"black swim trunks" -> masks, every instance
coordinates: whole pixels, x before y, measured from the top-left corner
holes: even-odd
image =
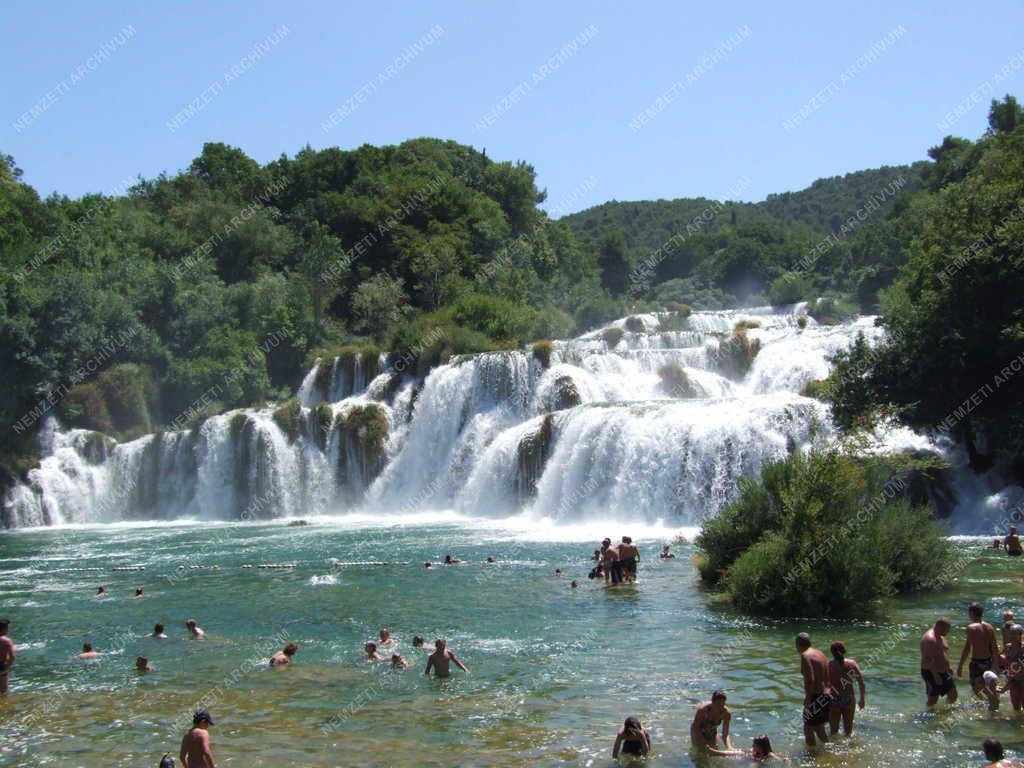
[[[833,696],[823,693],[816,696],[811,703],[805,706],[802,714],[805,725],[816,726],[828,723],[829,712],[833,702]]]
[[[4,676],[8,674],[7,664],[6,660],[0,660],[0,676]]]
[[[622,580],[622,566],[621,561],[613,561],[611,565],[611,584],[619,584]]]
[[[621,749],[621,753],[625,755],[643,755],[643,741],[638,739],[636,740],[623,740]]]
[[[926,687],[926,693],[929,698],[943,696],[955,689],[955,680],[950,672],[941,673],[936,681],[936,676],[929,670],[921,669],[921,676],[925,683]]]
[[[992,669],[992,658],[987,659],[972,659],[969,665],[969,677],[972,684],[979,682],[983,682],[984,678],[984,672]]]

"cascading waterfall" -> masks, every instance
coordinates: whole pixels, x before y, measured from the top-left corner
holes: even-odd
[[[451,509],[469,516],[508,516],[523,512],[565,521],[620,517],[694,525],[735,497],[738,477],[756,477],[764,462],[802,447],[831,430],[827,408],[799,394],[806,382],[827,376],[829,355],[848,346],[859,332],[875,342],[882,332],[869,317],[835,326],[819,326],[799,306],[696,313],[687,318],[661,313],[636,315],[574,339],[555,341],[547,361],[527,349],[457,357],[420,380],[388,369],[385,355],[352,348],[316,362],[303,379],[295,400],[274,409],[245,409],[215,416],[189,431],[160,433],[124,443],[84,430],[62,430],[51,420],[40,435],[45,457],[4,499],[3,521],[8,527],[155,519],[262,519],[358,512],[393,516],[424,509]],[[744,326],[740,369],[735,362],[737,322]]]

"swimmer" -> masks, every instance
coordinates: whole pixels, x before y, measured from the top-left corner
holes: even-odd
[[[744,753],[733,748],[730,739],[729,729],[731,720],[731,710],[726,706],[727,696],[723,690],[715,690],[711,696],[711,700],[702,704],[698,707],[690,727],[691,745],[695,751],[716,756],[738,756]],[[722,726],[722,748],[719,747],[718,734],[718,725]]]
[[[1006,675],[1007,680],[1004,690],[1009,690],[1011,703],[1014,711],[1024,711],[1024,646],[1022,646],[1022,637],[1024,637],[1024,627],[1015,624],[1010,631],[1010,641],[1006,644],[1001,661],[1001,665]]]
[[[663,545],[663,549],[659,556],[662,559],[672,559],[676,557],[675,553],[670,552],[670,545]]]
[[[142,673],[155,672],[156,668],[150,665],[147,658],[142,656],[138,656],[135,661],[135,670]]]
[[[409,667],[409,664],[400,654],[396,653],[391,655],[391,668],[400,668],[404,669]]]
[[[16,656],[15,647],[13,642],[8,635],[10,623],[8,619],[0,619],[0,696],[6,696],[8,692],[8,684],[9,674],[15,661]]]
[[[563,574],[562,570],[560,568],[556,568],[555,572],[555,576],[556,578],[560,578]]]
[[[269,661],[269,666],[281,666],[289,664],[299,648],[298,644],[292,642],[285,645],[283,649],[272,656]]]
[[[414,648],[425,650],[429,650],[425,645],[424,637],[416,635],[412,639],[412,644]]]
[[[184,623],[193,638],[200,639],[205,637],[205,632],[197,626],[196,620],[190,618]]]
[[[1001,637],[1004,648],[1009,643],[1011,630],[1015,623],[1014,616],[1014,612],[1007,610],[1002,613],[1003,623],[1001,629]]]
[[[613,747],[612,755],[613,759],[618,759],[620,754],[642,757],[649,756],[651,749],[650,738],[638,719],[632,716],[626,718],[623,726],[618,732]]]
[[[91,643],[84,643],[82,652],[77,657],[78,659],[85,660],[94,659],[100,656],[100,654],[94,650]]]
[[[466,674],[470,673],[467,667],[450,651],[446,649],[446,641],[443,637],[435,640],[435,650],[428,658],[425,674],[429,675],[432,667],[437,678],[450,677],[450,663],[453,663]]]
[[[1006,553],[1011,556],[1020,556],[1024,552],[1015,526],[1011,526],[1009,533],[1004,539],[1003,543]]]
[[[1001,550],[1002,548],[1002,543],[1000,539],[996,538],[997,539],[993,539],[992,549]]]
[[[389,629],[385,628],[381,628],[379,631],[379,646],[387,646],[394,645],[395,641],[390,635]]]
[[[920,642],[921,674],[926,686],[927,706],[933,707],[941,696],[946,696],[948,703],[952,704],[957,700],[958,696],[950,665],[948,645],[946,638],[951,628],[949,619],[941,616],[932,627],[924,633]]]
[[[445,565],[458,564],[462,563],[461,559],[454,558],[449,554],[445,555],[444,563]]]
[[[136,588],[133,598],[134,599],[138,599],[143,597],[144,596],[142,587]]]
[[[385,657],[378,652],[376,643],[372,641],[365,642],[364,649],[367,654],[368,660],[373,661],[384,661]]]
[[[801,658],[801,670],[804,686],[803,730],[806,745],[813,748],[816,744],[816,739],[822,743],[828,742],[825,726],[828,722],[833,700],[833,693],[829,679],[828,660],[822,652],[812,646],[810,636],[801,632],[795,639],[795,646]]]
[[[772,760],[781,759],[773,752],[769,737],[764,734],[753,738],[750,757],[755,762],[762,762]]]
[[[167,639],[168,636],[165,633],[165,626],[161,623],[155,624],[153,632],[150,636],[155,638],[162,639]]]
[[[494,564],[497,562],[493,556],[488,556],[485,562],[488,564]]]
[[[431,569],[433,568],[433,564],[429,561],[424,564],[425,569]]]
[[[965,643],[957,669],[957,677],[962,677],[964,663],[970,653],[971,659],[968,670],[972,688],[976,696],[980,696],[984,687],[983,673],[987,670],[992,670],[999,655],[999,651],[994,628],[991,624],[982,620],[983,608],[979,603],[973,603],[968,606],[968,612],[971,622],[967,627]]]
[[[576,589],[580,586],[576,580],[573,580],[570,585],[570,588],[575,589]]]
[[[205,710],[201,710],[194,713],[193,720],[193,726],[183,737],[179,752],[179,758],[184,768],[215,768],[214,759],[210,743],[208,728],[215,725],[209,712]]]
[[[99,598],[103,598],[107,596],[105,586],[100,585],[95,596],[95,597]]]
[[[855,682],[859,689],[858,708],[865,709],[865,684],[860,668],[855,660],[846,658],[846,649],[843,641],[834,641],[829,648],[834,659],[828,662],[828,670],[833,696],[832,705],[829,716],[830,734],[834,736],[837,733],[841,719],[844,735],[851,736],[855,710],[853,688]]]
[[[983,744],[983,750],[986,759],[991,761],[986,768],[1011,768],[1011,766],[1021,766],[1019,762],[1006,760],[1003,746],[999,740],[995,739],[988,739]]]

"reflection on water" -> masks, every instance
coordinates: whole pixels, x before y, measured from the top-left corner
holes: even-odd
[[[797,764],[839,766],[950,766],[980,763],[979,743],[994,735],[1014,750],[1024,748],[1020,719],[1008,710],[989,714],[960,684],[962,705],[926,713],[916,654],[919,636],[939,614],[948,613],[959,627],[967,601],[980,598],[992,618],[1008,608],[1024,613],[1018,564],[969,540],[958,541],[975,559],[951,590],[892,602],[872,620],[795,622],[742,616],[701,590],[685,546],[674,561],[644,560],[636,589],[604,590],[586,578],[593,542],[517,541],[505,532],[439,522],[428,527],[153,526],[17,532],[0,537],[0,602],[20,651],[9,700],[0,703],[0,766],[154,766],[165,751],[175,752],[192,710],[201,702],[214,712],[213,740],[219,764],[240,766],[609,765],[613,735],[626,715],[638,715],[653,735],[656,766],[690,766],[688,730],[694,707],[716,687],[728,689],[737,746],[764,732]],[[868,681],[868,708],[857,715],[856,734],[808,757],[801,746],[799,665],[791,637],[807,629],[821,648],[840,638],[861,663]],[[441,681],[424,677],[425,653],[410,646],[411,635],[444,636],[473,672]],[[388,625],[412,667],[404,671],[365,661],[361,643]],[[287,639],[301,644],[293,667],[268,670],[262,662]],[[474,562],[426,571],[421,564],[449,553]],[[87,640],[105,655],[87,664],[72,658]],[[146,655],[158,671],[141,677],[130,669],[135,655]],[[203,642],[186,637],[185,619],[194,617],[209,635]],[[387,561],[389,565],[333,568],[331,557],[344,562]],[[169,640],[145,637],[155,622],[167,624]],[[111,573],[112,565],[145,564],[144,572]],[[653,558],[662,541],[641,541],[643,555]],[[243,568],[267,563],[295,563],[295,569]],[[959,654],[962,629],[953,630],[950,651]],[[97,584],[106,583],[110,598],[94,599]],[[130,599],[140,584],[147,596]]]

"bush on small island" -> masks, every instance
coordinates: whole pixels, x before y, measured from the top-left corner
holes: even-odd
[[[703,554],[697,562],[703,581],[722,586],[735,606],[747,611],[792,616],[865,613],[882,597],[940,587],[952,553],[942,527],[932,519],[928,507],[913,505],[899,495],[906,485],[903,477],[881,459],[863,459],[846,456],[837,449],[820,449],[765,464],[759,483],[742,479],[740,497],[705,524],[695,543]]]
[[[601,335],[602,338],[609,349],[614,349],[621,340],[624,335],[623,329],[615,326],[604,329]]]
[[[737,380],[742,379],[750,369],[754,359],[761,349],[760,340],[751,341],[746,334],[746,328],[738,326],[730,336],[721,341],[717,353],[719,367],[722,373],[728,377]]]
[[[549,340],[542,340],[535,342],[532,346],[532,356],[537,359],[541,366],[545,369],[549,368],[551,363],[551,356],[554,349],[553,343]]]
[[[644,333],[646,330],[646,326],[640,318],[635,316],[630,316],[624,321],[625,330],[631,333]]]
[[[700,392],[692,382],[684,369],[676,363],[666,363],[659,367],[658,372],[662,389],[670,397],[682,399],[692,399],[700,396]]]
[[[672,300],[665,302],[664,307],[666,311],[671,312],[686,318],[690,316],[692,312],[692,308],[690,305],[676,301]]]

